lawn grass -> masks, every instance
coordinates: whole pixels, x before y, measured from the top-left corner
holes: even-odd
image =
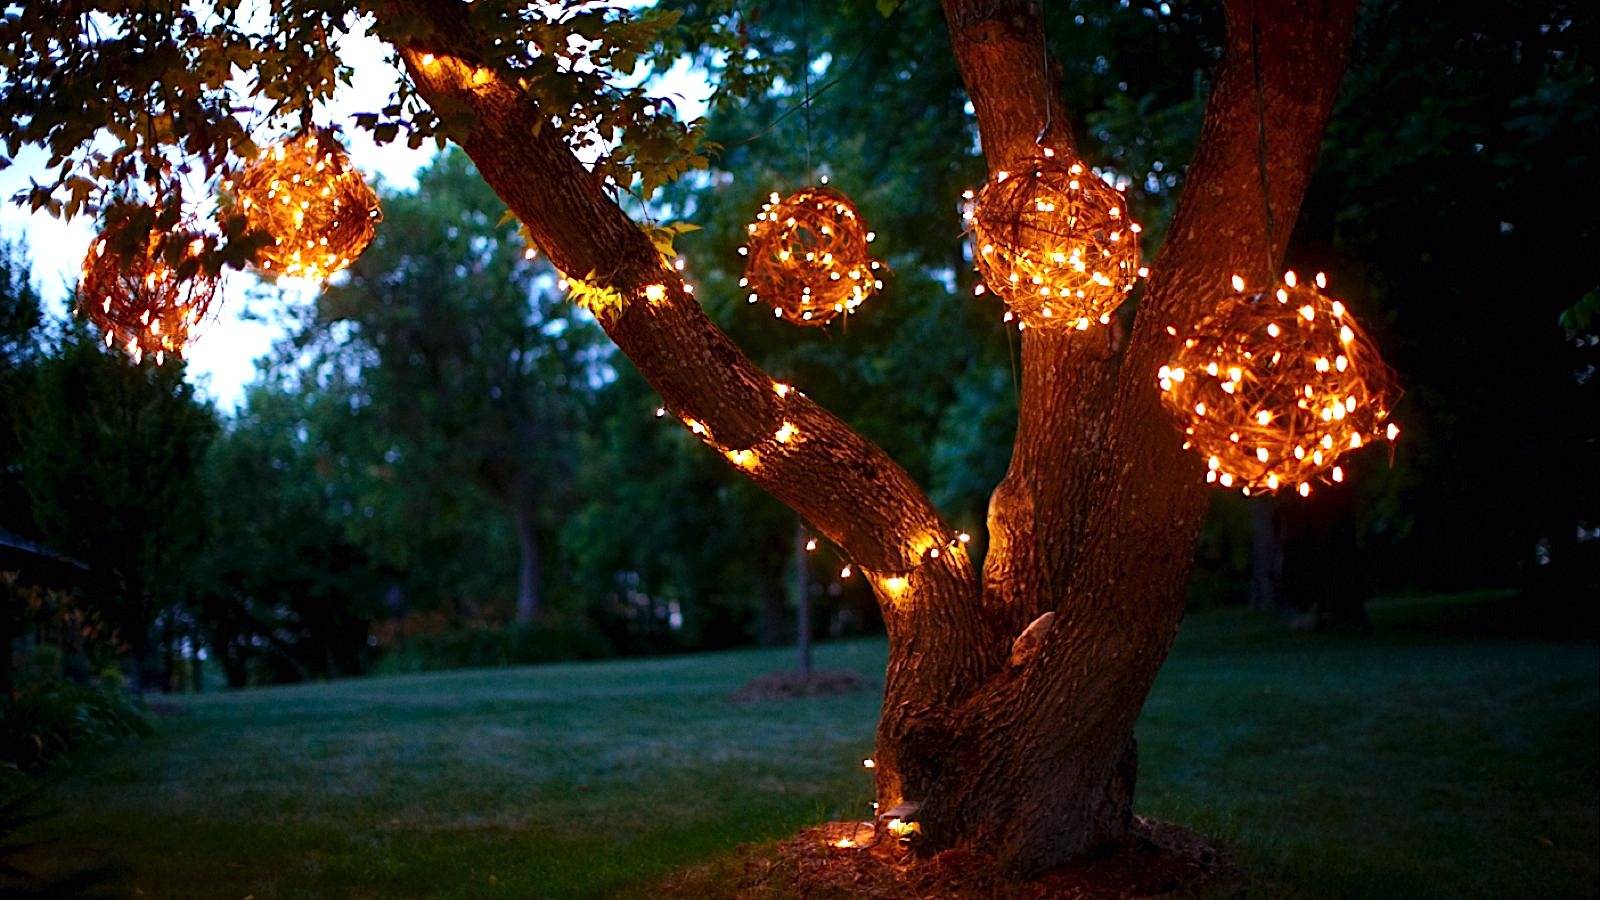
[[[818,663],[867,675],[872,690],[845,697],[740,706],[724,698],[751,677],[790,664],[785,650],[365,679],[186,698],[152,738],[97,752],[47,784],[40,805],[55,812],[23,836],[49,840],[21,858],[32,870],[61,871],[100,861],[121,868],[116,892],[156,897],[445,896],[644,896],[672,870],[714,861],[740,842],[775,840],[810,822],[865,815],[872,797],[860,760],[870,752],[884,650],[878,641],[824,645]],[[1593,896],[1600,887],[1600,651],[1592,640],[1498,640],[1459,626],[1493,605],[1481,597],[1384,601],[1373,606],[1376,630],[1356,637],[1289,633],[1273,619],[1234,610],[1191,615],[1141,721],[1140,812],[1197,828],[1226,842],[1271,891],[1303,896]]]

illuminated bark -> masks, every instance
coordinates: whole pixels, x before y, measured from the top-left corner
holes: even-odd
[[[471,113],[462,147],[555,265],[570,273],[597,273],[631,302],[601,324],[677,416],[703,423],[722,448],[767,447],[752,464],[734,467],[793,509],[842,550],[874,584],[888,632],[890,657],[875,756],[880,808],[915,805],[922,847],[980,846],[1018,874],[1038,872],[1123,833],[1129,823],[1135,768],[1132,727],[1181,618],[1185,585],[1206,501],[1199,462],[1183,452],[1160,407],[1154,372],[1176,341],[1166,330],[1202,316],[1235,273],[1264,280],[1273,274],[1304,191],[1344,64],[1354,15],[1354,1],[1301,3],[1237,0],[1228,4],[1228,43],[1180,204],[1130,330],[1024,334],[1021,411],[1011,467],[990,503],[990,550],[981,579],[961,544],[929,556],[954,535],[915,483],[877,447],[796,391],[784,393],[713,324],[660,261],[649,242],[567,148],[532,102],[512,87],[472,75],[475,40],[458,0],[394,0],[425,15],[432,32],[400,47],[421,95],[441,114]],[[1066,143],[1066,113],[1044,75],[1037,6],[1026,0],[944,0],[955,55],[976,110],[986,157],[995,170],[1031,153],[1050,102],[1058,147]],[[1275,231],[1270,248],[1262,214],[1258,123],[1265,120]],[[787,423],[792,440],[772,443]],[[1013,641],[1037,622],[1013,655]]]

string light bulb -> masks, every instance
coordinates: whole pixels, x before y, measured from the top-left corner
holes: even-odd
[[[749,303],[765,302],[771,306],[775,317],[798,325],[825,326],[841,315],[849,315],[882,287],[883,264],[871,257],[868,246],[876,235],[866,228],[852,200],[831,187],[814,185],[782,198],[774,191],[763,204],[755,220],[747,226],[747,243],[738,249],[747,259],[744,275],[739,282]]]
[[[142,234],[135,233],[136,226],[128,215],[107,216],[110,223],[91,243],[83,264],[77,299],[79,312],[95,326],[108,346],[119,347],[137,364],[149,358],[162,365],[169,353],[180,358],[193,340],[218,294],[219,279],[194,265],[184,266],[206,250],[207,239],[187,225],[171,233],[149,228]]]
[[[1129,217],[1124,196],[1078,161],[1048,153],[1027,161],[1018,171],[997,171],[974,197],[969,190],[966,214],[973,237],[975,265],[983,283],[974,293],[982,296],[984,287],[1004,300],[1020,328],[1088,329],[1093,324],[1106,324],[1144,272],[1139,261],[1140,226]]]
[[[1173,358],[1157,372],[1163,404],[1184,429],[1186,446],[1207,461],[1206,481],[1251,495],[1288,489],[1307,497],[1315,480],[1344,481],[1344,469],[1337,463],[1344,454],[1380,440],[1395,441],[1400,430],[1389,418],[1396,395],[1393,376],[1344,304],[1323,293],[1327,278],[1319,273],[1312,284],[1305,284],[1291,271],[1270,291],[1250,292],[1236,275],[1231,294],[1185,338]]]
[[[351,264],[368,246],[382,217],[378,197],[350,161],[331,130],[312,129],[271,147],[234,177],[224,180],[224,209],[242,213],[250,230],[266,233],[272,241],[260,250],[255,263],[264,274],[322,281]]]

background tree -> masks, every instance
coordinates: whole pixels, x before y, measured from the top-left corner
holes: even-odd
[[[568,503],[575,470],[574,445],[591,387],[606,375],[592,324],[555,292],[553,277],[524,257],[513,221],[461,153],[447,153],[421,174],[416,191],[386,197],[387,226],[353,268],[349,280],[328,290],[320,302],[319,319],[351,327],[317,330],[327,360],[356,371],[378,426],[390,441],[386,451],[397,482],[419,484],[436,496],[448,496],[456,485],[471,484],[511,517],[518,554],[515,599],[516,621],[531,622],[542,609],[541,547],[549,545],[556,514]]]
[[[40,364],[21,439],[21,468],[37,531],[50,546],[88,564],[95,576],[90,598],[101,616],[128,644],[135,673],[145,685],[171,683],[174,644],[189,635],[178,611],[191,586],[189,564],[202,544],[205,506],[198,473],[216,426],[211,410],[197,401],[178,361],[136,369],[79,324],[65,330],[58,350]],[[166,650],[164,666],[153,665],[156,646]]]
[[[31,281],[31,265],[24,248],[10,243],[0,243],[0,528],[25,533],[32,531],[28,497],[23,484],[20,446],[25,400],[32,387],[32,377],[45,350],[43,330],[44,316],[40,298]]]
[[[379,613],[384,570],[382,560],[356,539],[349,521],[359,516],[359,484],[341,475],[352,467],[346,448],[351,430],[349,392],[326,381],[314,391],[274,384],[269,376],[254,386],[205,459],[204,478],[209,519],[207,551],[195,561],[204,582],[194,609],[208,632],[208,643],[230,686],[360,673],[365,670],[370,620]]]

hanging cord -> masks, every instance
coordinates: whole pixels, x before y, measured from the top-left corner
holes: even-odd
[[[1039,20],[1041,43],[1041,75],[1045,113],[1043,125],[1036,139],[1036,144],[1042,147],[1049,136],[1053,125],[1053,105],[1051,101],[1052,92],[1051,75],[1049,59],[1046,13],[1048,6],[1048,0],[1039,0]]]
[[[806,169],[804,183],[809,185],[812,180],[814,173],[812,162],[812,112],[810,38],[808,16],[808,0],[802,0],[800,5],[802,69],[804,98],[803,102],[806,157]]]
[[[1266,262],[1265,274],[1270,280],[1275,266],[1274,250],[1275,244],[1275,224],[1271,201],[1270,182],[1268,167],[1268,140],[1260,48],[1260,32],[1257,11],[1257,0],[1251,0],[1251,55],[1255,97],[1258,117],[1258,169],[1261,186],[1266,234],[1265,250]]]
[[[812,94],[813,101],[842,81],[853,69],[868,47],[880,45],[887,30],[887,26],[906,4],[899,2],[889,16],[883,17],[868,39],[861,44],[846,64],[837,74],[818,86]],[[724,145],[724,151],[750,144],[763,137],[796,113],[808,110],[810,104],[804,101],[790,106],[757,130],[743,138],[729,142]]]

